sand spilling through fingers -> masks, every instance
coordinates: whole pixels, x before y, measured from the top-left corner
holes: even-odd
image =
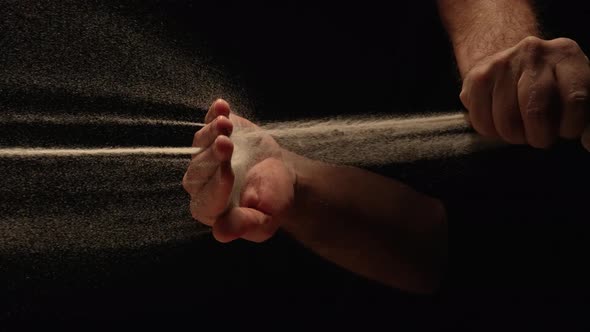
[[[310,158],[332,163],[351,165],[377,165],[456,156],[476,151],[488,147],[496,146],[496,143],[487,141],[469,129],[462,114],[451,114],[398,118],[345,118],[314,121],[300,121],[271,124],[262,127],[265,132],[276,138],[281,146]]]
[[[212,63],[206,52],[199,53],[177,47],[174,40],[159,34],[156,24],[146,16],[143,24],[113,7],[90,1],[22,1],[4,2],[2,9],[0,52],[0,171],[2,175],[0,210],[0,259],[47,251],[74,252],[89,250],[126,248],[131,249],[193,239],[207,229],[190,218],[188,194],[183,190],[181,182],[190,160],[192,137],[211,102],[220,96],[226,98],[238,114],[253,113],[243,90]],[[478,150],[488,145],[468,130],[460,114],[414,118],[362,118],[301,121],[264,124],[261,132],[237,128],[233,138],[236,142],[235,172],[243,174],[250,159],[259,152],[258,139],[269,134],[285,148],[313,159],[334,163],[365,166],[454,156]]]

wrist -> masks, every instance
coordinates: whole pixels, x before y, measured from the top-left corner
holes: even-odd
[[[461,76],[464,80],[465,77],[475,66],[489,58],[501,52],[509,49],[513,47],[523,40],[529,37],[537,37],[540,35],[532,30],[527,32],[523,32],[517,35],[513,35],[510,37],[504,37],[499,41],[489,43],[485,45],[479,45],[476,43],[470,44],[466,42],[455,45],[454,50],[458,68]]]
[[[292,181],[294,196],[293,204],[281,222],[282,228],[286,230],[287,232],[292,233],[296,232],[299,222],[300,216],[298,216],[298,211],[301,211],[305,195],[304,193],[305,189],[310,182],[308,173],[309,173],[305,158],[290,151],[283,149],[281,151],[283,161],[286,167],[292,176]]]
[[[486,57],[512,47],[528,36],[541,37],[532,1],[518,1],[508,0],[486,1],[458,0],[438,0],[439,9],[442,21],[452,42],[458,66],[462,77],[474,66]]]

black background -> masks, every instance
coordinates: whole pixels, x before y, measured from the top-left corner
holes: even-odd
[[[588,275],[584,267],[588,254],[587,198],[589,159],[576,142],[564,143],[549,152],[519,147],[449,160],[383,167],[374,171],[397,177],[446,201],[450,214],[452,258],[447,279],[441,292],[433,296],[414,296],[365,281],[316,257],[282,234],[260,246],[241,241],[219,246],[208,235],[195,242],[153,248],[140,253],[102,252],[63,258],[59,276],[39,277],[5,298],[18,304],[0,318],[17,325],[32,321],[123,320],[132,327],[185,324],[196,329],[208,324],[223,327],[231,325],[280,329],[300,325],[313,329],[318,322],[333,327],[350,327],[356,324],[363,330],[371,330],[380,323],[386,329],[437,330],[505,330],[537,328],[570,331],[583,327],[588,309]],[[385,4],[370,0],[351,4],[304,1],[275,1],[195,3],[185,1],[112,2],[112,9],[140,20],[151,20],[161,25],[178,47],[207,49],[213,60],[246,88],[258,120],[294,119],[345,114],[440,111],[460,109],[458,95],[460,84],[448,43],[432,2],[400,2]],[[588,54],[590,39],[584,24],[589,13],[586,5],[553,1],[539,3],[545,31],[549,37],[567,36],[576,39]]]

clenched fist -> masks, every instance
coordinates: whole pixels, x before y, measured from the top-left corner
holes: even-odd
[[[581,137],[585,147],[590,150],[590,104],[589,100],[590,88],[590,68],[588,59],[574,40],[563,38],[551,40],[544,40],[534,37],[527,37],[513,47],[484,58],[475,64],[465,75],[460,98],[467,110],[469,120],[476,131],[485,136],[498,137],[511,144],[528,144],[537,148],[546,148],[551,146],[557,138],[576,139]]]

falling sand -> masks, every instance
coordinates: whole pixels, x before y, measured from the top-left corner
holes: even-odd
[[[146,16],[143,23],[123,14],[106,4],[84,1],[22,1],[5,3],[0,30],[8,32],[2,36],[0,58],[0,171],[2,178],[0,208],[0,260],[10,260],[18,264],[42,252],[75,253],[91,250],[135,249],[193,240],[208,229],[191,219],[187,195],[180,182],[190,162],[189,155],[198,152],[189,146],[210,102],[221,96],[229,100],[238,115],[256,114],[240,85],[214,66],[207,53],[179,48],[170,37],[162,35]],[[364,117],[259,124],[261,129],[236,128],[232,137],[236,143],[235,154],[248,159],[262,135],[270,134],[283,147],[310,158],[333,163],[363,166],[452,157],[478,150],[489,145],[469,130],[460,114],[434,115],[420,118]]]
[[[443,115],[400,118],[378,119],[367,119],[357,118],[273,123],[254,128],[237,128],[232,137],[238,139],[236,149],[244,150],[248,156],[248,150],[255,150],[256,139],[264,135],[269,135],[276,139],[282,147],[310,158],[338,164],[363,165],[379,165],[396,162],[410,162],[418,160],[454,156],[472,152],[494,144],[469,131],[462,114]],[[14,147],[0,149],[0,157],[49,157],[72,156],[169,155],[198,154],[202,149],[186,147],[144,147],[67,149],[51,148],[33,148]],[[203,124],[178,121],[156,120],[135,120],[123,121],[117,118],[112,119],[104,118],[99,123],[112,125],[141,124],[146,125],[203,126]],[[96,124],[96,119],[92,117],[69,120],[46,116],[41,118],[44,123],[75,124]]]

